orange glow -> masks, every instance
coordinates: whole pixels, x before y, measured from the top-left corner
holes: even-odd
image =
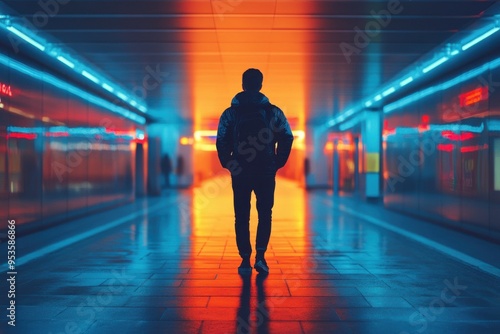
[[[305,138],[305,132],[302,130],[294,130],[293,133],[296,141],[303,141]]]
[[[192,193],[193,197],[192,211],[193,225],[193,237],[203,237],[208,235],[212,238],[217,237],[225,237],[229,234],[234,235],[234,224],[233,197],[231,184],[231,180],[227,172],[221,171],[212,178],[205,180],[198,186],[194,188]],[[305,190],[297,185],[296,183],[282,178],[277,178],[275,194],[275,205],[273,209],[273,229],[274,233],[279,233],[279,230],[284,228],[294,231],[293,238],[301,238],[305,237],[305,210],[306,212]],[[252,194],[252,200],[250,220],[251,239],[255,240],[258,217],[256,209],[255,196]],[[227,245],[233,249],[234,254],[238,254],[235,245]],[[272,246],[272,236],[270,243]]]
[[[231,101],[235,94],[242,90],[242,73],[249,68],[258,68],[264,73],[262,93],[266,95],[272,103],[280,107],[284,112],[292,126],[292,131],[305,128],[305,122],[308,105],[308,86],[310,69],[313,65],[309,55],[313,51],[305,49],[306,41],[310,40],[310,30],[314,21],[305,16],[303,20],[295,30],[276,29],[275,14],[286,14],[289,10],[289,5],[272,2],[260,2],[258,8],[245,2],[228,4],[229,9],[221,11],[220,2],[213,1],[207,6],[211,7],[209,22],[211,27],[204,29],[198,28],[205,23],[196,15],[183,17],[183,24],[186,32],[183,38],[188,41],[189,86],[190,102],[193,113],[194,131],[216,127],[219,118],[223,111],[230,106]],[[200,180],[197,177],[213,158],[199,152],[209,148],[205,145],[195,145],[194,157],[195,183]],[[305,143],[300,138],[293,146],[293,164],[286,167],[296,169],[295,175],[302,175],[303,162]],[[192,3],[183,3],[178,4],[186,11],[192,12]],[[293,5],[297,7],[303,6],[304,10],[312,9],[314,2]]]
[[[302,130],[293,130],[294,137],[294,141],[293,148],[296,150],[304,150],[305,148],[305,132]]]
[[[325,152],[332,152],[334,148],[334,144],[332,142],[328,142],[325,144],[324,151]]]
[[[418,131],[420,132],[424,132],[429,131],[430,127],[428,124],[422,124],[418,126]]]
[[[186,137],[184,136],[180,138],[180,144],[185,146],[188,145],[192,145],[194,141],[193,138],[189,137]]]
[[[194,132],[194,138],[197,142],[200,141],[204,140],[206,138],[215,138],[217,135],[217,131],[215,130],[198,130]]]
[[[216,151],[216,142],[217,130],[198,130],[194,132],[195,149],[203,151]],[[294,149],[304,149],[305,132],[302,130],[296,130],[293,132],[294,136]],[[181,137],[181,145],[189,145],[187,144],[182,144],[188,142],[188,139],[186,137]],[[186,138],[184,141],[183,142],[183,138]]]
[[[216,139],[217,131],[215,130],[198,130],[194,132],[195,149],[197,150],[204,151],[216,151]]]
[[[346,144],[342,142],[339,142],[337,146],[337,149],[340,151],[352,151],[354,149],[353,145],[349,144]]]
[[[385,139],[390,136],[393,135],[395,135],[396,131],[395,129],[384,129],[383,132],[382,137]]]

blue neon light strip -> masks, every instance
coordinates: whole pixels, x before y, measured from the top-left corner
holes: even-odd
[[[388,89],[381,94],[385,97],[395,92],[397,90],[393,87],[392,87]]]
[[[491,119],[487,121],[488,126],[488,130],[491,131],[500,131],[500,121],[498,120],[491,120]]]
[[[73,69],[75,67],[74,63],[65,58],[66,57],[61,56],[57,56],[57,59],[64,64]]]
[[[8,26],[7,29],[30,44],[34,46],[38,49],[42,51],[45,51],[45,46],[40,43],[36,41],[32,38],[27,35],[16,28],[12,26]]]
[[[117,94],[119,98],[120,98],[125,101],[129,100],[128,99],[128,97],[124,94],[120,92],[117,93]]]
[[[26,29],[20,24],[15,24],[8,21],[11,18],[7,15],[0,15],[0,26],[6,29],[41,51],[55,58],[62,63],[93,82],[98,85],[105,80],[99,76],[91,73],[91,69],[87,66],[79,62],[70,61],[65,55],[59,53],[60,50],[51,44],[37,36],[33,32]],[[128,104],[144,113],[147,113],[147,108],[143,105],[135,101],[135,104]],[[101,85],[99,86],[114,94],[115,90],[110,84],[106,84],[106,86]],[[129,97],[124,94],[121,96],[117,96],[124,101],[129,101]]]
[[[140,140],[143,140],[145,138],[145,134],[144,131],[140,130],[141,129],[136,129],[136,138]]]
[[[344,113],[345,116],[348,117],[354,114],[355,113],[355,109],[351,109],[347,111]]]
[[[114,90],[114,88],[108,84],[107,83],[103,83],[102,86],[105,89],[110,92],[113,92]]]
[[[417,78],[429,72],[449,60],[450,58],[446,56],[443,56],[436,61],[428,65],[421,71],[414,71],[414,74],[404,79],[397,79],[394,81],[401,80],[398,86],[403,87],[414,81]],[[383,112],[388,112],[393,111],[398,102],[401,105],[409,103],[415,98],[422,98],[433,93],[433,88],[427,89],[411,95],[385,107]],[[491,36],[500,30],[500,27],[490,25],[490,29],[486,32],[476,37],[466,44],[462,45],[461,50],[466,50]],[[326,122],[327,127],[333,126],[342,122],[348,117],[343,113]],[[381,93],[379,91],[373,98],[374,101],[381,101],[383,96],[386,96],[392,93],[387,90]],[[362,111],[364,107],[370,107],[373,101],[369,100],[363,104],[360,104],[355,107],[356,112]],[[460,53],[460,49],[456,49],[450,52],[450,57],[458,55]],[[448,84],[455,84],[452,79]],[[496,61],[489,63],[492,64]]]
[[[134,113],[122,107],[120,107],[106,100],[91,94],[58,78],[54,76],[21,63],[2,54],[0,54],[0,63],[4,65],[27,75],[35,79],[45,82],[63,90],[71,93],[76,96],[88,101],[107,110],[123,116],[139,124],[145,124],[146,122],[145,118]]]
[[[94,75],[90,73],[85,70],[84,69],[81,73],[82,75],[95,83],[99,83],[99,80]]]
[[[413,76],[411,76],[401,81],[400,84],[401,87],[405,86],[410,83],[414,80]]]
[[[498,59],[491,61],[480,66],[443,83],[436,85],[415,93],[408,96],[404,98],[394,102],[384,107],[384,113],[388,113],[421,99],[424,97],[431,95],[439,91],[442,91],[450,88],[470,79],[476,78],[489,69],[494,69],[500,66],[500,57]]]
[[[427,73],[436,68],[447,61],[449,58],[445,56],[444,56],[426,67],[422,70],[423,73]]]
[[[464,132],[481,133],[485,130],[484,122],[483,124],[482,122],[480,126],[475,126],[464,124],[430,124],[429,126],[429,130],[432,131],[452,131],[456,133]]]
[[[358,115],[354,117],[350,120],[346,122],[339,125],[339,129],[340,131],[344,131],[349,129],[353,127],[357,124],[363,119],[364,119],[364,114],[358,114]]]
[[[464,50],[464,51],[475,45],[483,40],[487,38],[495,33],[500,30],[500,28],[498,27],[494,27],[494,28],[490,30],[482,35],[474,39],[466,44],[462,46],[462,50]]]

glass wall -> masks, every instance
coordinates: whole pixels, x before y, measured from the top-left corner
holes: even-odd
[[[133,178],[135,166],[134,148],[136,144],[135,134],[138,129],[144,131],[144,126],[133,122],[105,108],[98,97],[88,98],[88,93],[78,88],[74,84],[66,83],[26,60],[20,61],[0,55],[0,135],[0,230],[6,230],[7,219],[14,219],[21,232],[46,226],[100,207],[134,200],[134,185]]]

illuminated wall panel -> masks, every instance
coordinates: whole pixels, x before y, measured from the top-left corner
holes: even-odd
[[[129,201],[134,198],[134,162],[133,150],[138,141],[137,130],[143,131],[144,127],[114,112],[118,106],[91,94],[46,72],[36,65],[0,54],[0,194],[2,215],[15,219],[20,232],[40,228],[102,206]],[[6,229],[7,219],[0,221],[0,230]]]

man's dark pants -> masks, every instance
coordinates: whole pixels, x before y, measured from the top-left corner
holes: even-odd
[[[256,241],[256,245],[257,255],[263,255],[267,248],[271,232],[272,209],[274,202],[275,180],[275,175],[247,175],[243,173],[232,177],[233,199],[234,203],[236,240],[239,253],[242,258],[250,257],[252,251],[249,227],[251,204],[250,205],[252,191],[254,191],[256,196],[256,203],[258,214],[258,223]]]

